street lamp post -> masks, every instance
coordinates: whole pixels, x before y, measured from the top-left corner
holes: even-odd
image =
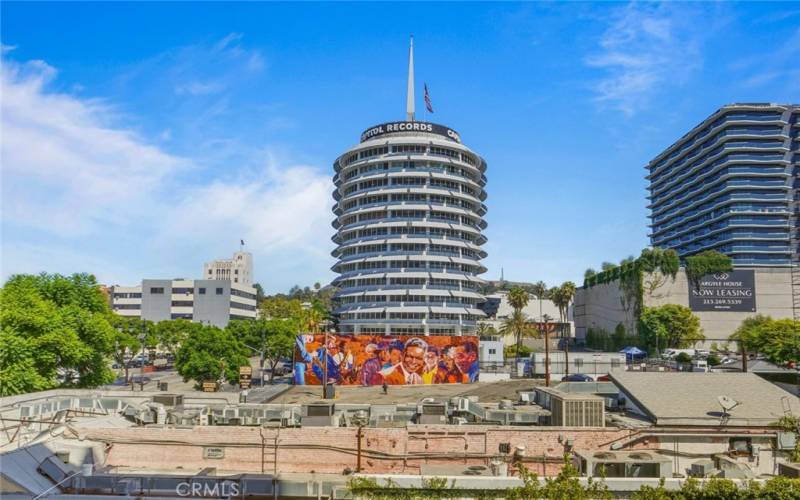
[[[142,322],[142,331],[138,337],[141,343],[142,349],[141,353],[140,368],[140,391],[143,391],[144,379],[143,373],[144,373],[145,346],[146,332],[146,322],[144,319]]]

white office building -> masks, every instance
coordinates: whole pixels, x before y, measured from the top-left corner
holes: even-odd
[[[179,318],[224,328],[231,319],[256,319],[256,290],[251,286],[247,286],[227,280],[192,280],[178,279],[168,280],[146,279],[138,286],[113,286],[109,289],[112,310],[120,316],[141,318],[155,322]]]
[[[242,251],[234,252],[232,259],[219,259],[204,263],[203,275],[203,279],[214,280],[228,280],[235,284],[251,287],[253,283],[253,258],[251,253]]]

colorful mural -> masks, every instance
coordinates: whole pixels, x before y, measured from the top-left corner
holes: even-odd
[[[479,368],[478,355],[478,338],[474,336],[416,336],[328,335],[326,355],[326,335],[314,335],[304,334],[296,337],[294,360],[294,382],[298,385],[322,385],[326,369],[328,382],[339,385],[401,385],[457,383],[469,383],[477,380]]]

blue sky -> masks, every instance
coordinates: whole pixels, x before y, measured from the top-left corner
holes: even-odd
[[[269,292],[331,280],[332,161],[373,124],[404,118],[408,34],[414,33],[418,97],[424,80],[428,84],[436,113],[428,118],[458,130],[464,142],[485,157],[489,165],[486,278],[496,279],[504,267],[506,279],[559,283],[568,279],[580,281],[584,270],[637,253],[647,244],[644,164],[719,107],[730,102],[800,102],[800,5],[791,3],[623,3],[261,4],[119,3],[59,4],[2,2],[2,273],[90,271],[105,283],[133,284],[144,277],[197,277],[205,260],[230,255],[243,238],[255,257],[256,277]]]

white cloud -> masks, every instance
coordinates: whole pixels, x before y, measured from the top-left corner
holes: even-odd
[[[262,252],[272,252],[293,248],[296,252],[324,256],[333,248],[328,243],[332,230],[330,224],[333,217],[331,211],[333,186],[330,178],[313,166],[285,164],[266,152],[266,164],[263,168],[245,172],[232,178],[222,179],[188,190],[179,201],[162,225],[162,239],[183,239],[228,242],[244,239],[248,245]]]
[[[187,94],[193,96],[207,95],[217,93],[223,90],[224,86],[222,83],[213,81],[205,82],[196,81],[183,84],[177,85],[174,92],[178,95],[185,95]]]
[[[110,103],[48,90],[58,71],[41,61],[19,63],[3,60],[1,77],[2,171],[3,277],[19,272],[52,271],[91,271],[109,282],[125,283],[152,276],[199,276],[203,261],[228,255],[243,238],[255,256],[256,276],[269,272],[269,289],[283,289],[294,283],[306,284],[329,276],[332,206],[330,175],[322,169],[270,155],[266,146],[255,160],[250,149],[236,151],[236,143],[230,143],[226,156],[213,159],[176,156],[134,131]],[[173,131],[168,128],[153,132],[153,140],[169,141]]]
[[[701,47],[703,37],[696,26],[699,18],[687,7],[670,4],[631,3],[614,11],[599,42],[599,50],[584,61],[588,66],[598,68],[606,75],[594,84],[597,102],[616,108],[629,115],[649,105],[650,100],[662,86],[682,84],[702,64]]]
[[[5,223],[28,226],[62,235],[91,233],[104,223],[122,223],[136,212],[142,202],[155,194],[164,178],[187,165],[185,161],[153,147],[132,131],[112,125],[115,119],[113,110],[100,101],[79,99],[70,95],[46,91],[46,85],[56,76],[56,70],[42,61],[31,61],[21,65],[5,60],[0,71],[2,126],[3,219]]]

